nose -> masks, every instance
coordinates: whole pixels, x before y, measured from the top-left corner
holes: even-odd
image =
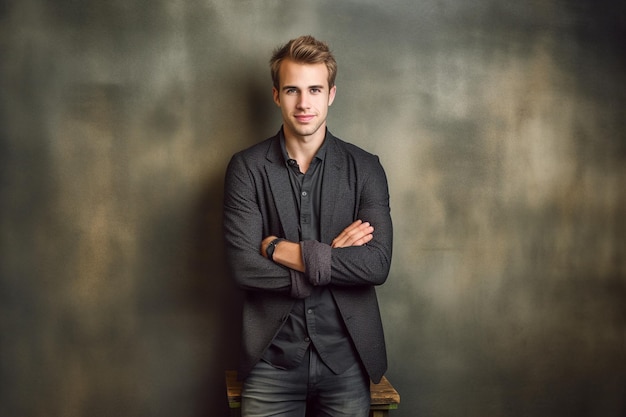
[[[305,109],[310,107],[309,101],[309,97],[307,92],[303,92],[299,95],[297,104],[298,108]]]

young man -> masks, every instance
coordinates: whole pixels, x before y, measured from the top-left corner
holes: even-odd
[[[336,94],[335,80],[337,65],[326,44],[307,35],[293,40],[275,51],[270,63],[273,82],[273,97],[282,114],[283,124],[277,135],[234,155],[227,169],[225,185],[224,220],[227,259],[236,283],[245,291],[243,326],[243,354],[239,374],[243,379],[242,416],[367,416],[370,404],[369,381],[378,382],[386,370],[387,364],[384,338],[375,289],[386,281],[390,267],[392,248],[392,229],[386,175],[377,157],[335,137],[326,128],[326,116]]]

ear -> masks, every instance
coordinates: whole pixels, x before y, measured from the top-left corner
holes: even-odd
[[[280,97],[279,92],[274,86],[272,89],[273,99],[277,106],[280,107]]]
[[[336,85],[335,85],[330,89],[329,93],[328,104],[328,106],[331,106],[335,98],[336,92]]]

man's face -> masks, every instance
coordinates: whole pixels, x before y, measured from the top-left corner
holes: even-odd
[[[274,101],[281,109],[283,119],[285,134],[288,138],[294,136],[301,140],[308,141],[324,138],[328,109],[335,97],[336,87],[328,88],[328,70],[325,64],[301,64],[290,60],[286,60],[281,63],[279,74],[280,85],[279,89],[273,88]]]

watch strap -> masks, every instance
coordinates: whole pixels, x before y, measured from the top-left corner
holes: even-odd
[[[267,256],[269,260],[274,261],[273,257],[275,249],[278,244],[279,243],[285,239],[279,238],[277,238],[272,241],[269,244],[266,249]]]

